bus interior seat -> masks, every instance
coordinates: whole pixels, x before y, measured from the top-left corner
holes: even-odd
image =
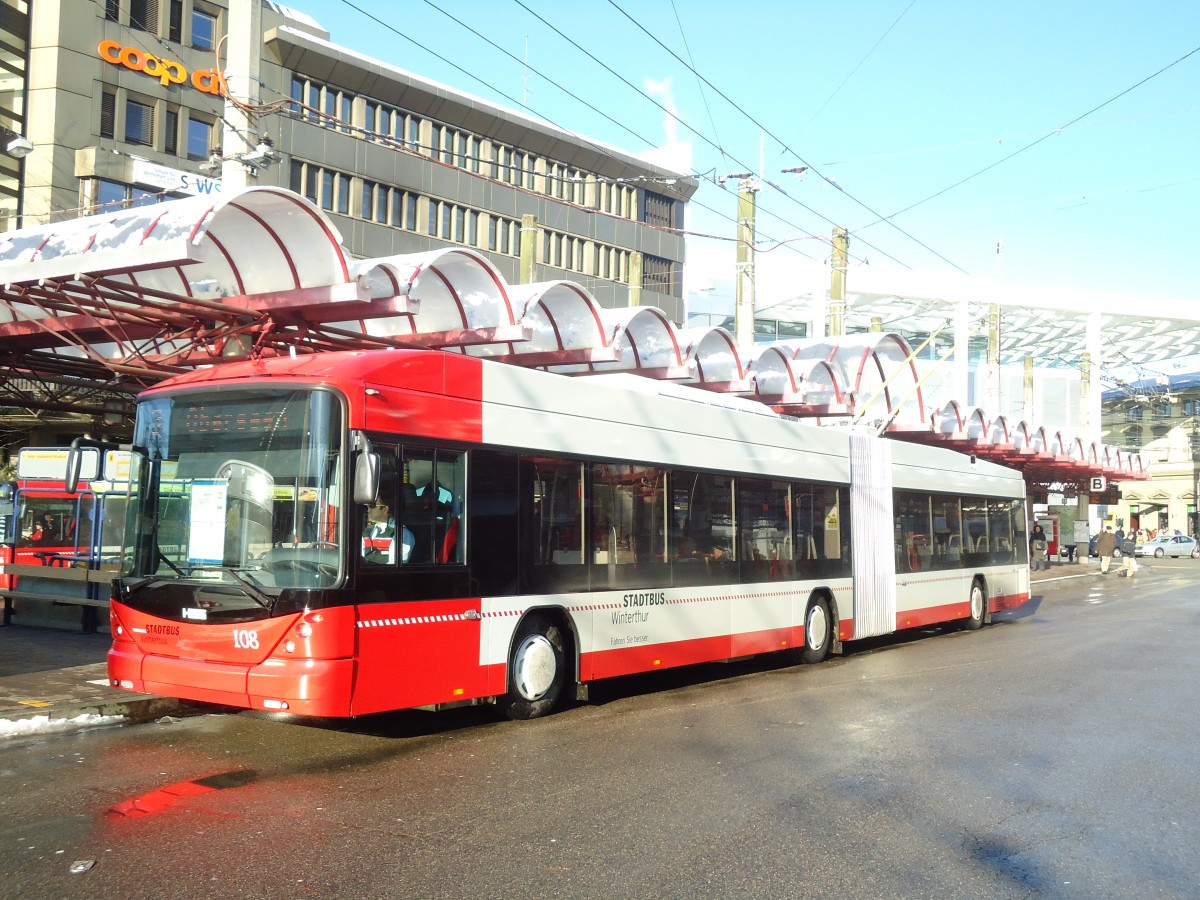
[[[458,537],[459,527],[459,518],[454,516],[447,527],[440,552],[436,561],[441,564],[454,561],[454,555]]]

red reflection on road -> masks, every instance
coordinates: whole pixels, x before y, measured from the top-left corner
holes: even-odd
[[[111,819],[143,818],[160,813],[190,798],[215,791],[243,786],[255,780],[256,774],[252,771],[243,770],[218,774],[195,780],[178,782],[116,804],[107,810],[106,816]]]

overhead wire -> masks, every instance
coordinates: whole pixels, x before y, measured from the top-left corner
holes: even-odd
[[[728,153],[721,146],[701,131],[651,97],[610,66],[597,57],[520,0],[512,0],[519,6],[564,40],[635,92],[673,118],[703,141],[721,153]],[[789,198],[796,204],[831,225],[838,225],[833,219],[795,198]],[[864,244],[905,268],[913,268],[906,263],[884,250],[864,240]],[[694,69],[688,69],[705,81],[707,85],[729,102],[728,98]],[[670,52],[682,65],[689,65],[652,35],[654,40]],[[739,167],[749,170],[756,168],[731,156]],[[811,236],[816,236],[794,223],[788,223],[793,227]],[[538,73],[550,83],[559,86],[555,81],[542,73]],[[435,9],[439,8],[429,0],[423,1]],[[348,4],[349,0],[342,0]]]
[[[470,78],[484,85],[515,105],[520,105],[520,101],[501,90],[495,87],[494,83],[486,81],[453,62],[435,51],[419,42],[350,0],[342,0],[343,4],[351,8],[421,49]],[[564,87],[552,78],[544,74],[535,67],[529,67],[530,71],[542,78],[585,106],[624,130],[650,147],[655,146],[655,142],[633,130],[627,124],[607,114],[573,92]],[[428,6],[450,19],[514,61],[520,63],[524,66],[525,62],[497,44],[491,39],[460,19],[444,10],[428,0],[423,0]],[[535,115],[571,134],[578,140],[593,147],[599,152],[608,153],[606,151],[587,138],[557,124],[549,117],[543,115],[536,110],[528,110]],[[736,218],[732,217],[727,213],[714,209],[693,198],[690,202],[696,205],[708,210],[721,217],[736,222]],[[670,111],[626,80],[625,83],[669,115],[673,115]],[[879,252],[891,258],[899,264],[904,266],[904,263],[892,257],[880,248],[871,247]],[[788,222],[788,226],[802,230],[796,224]],[[569,40],[566,36],[549,26],[563,37]],[[594,56],[590,58],[602,65]],[[536,14],[531,12],[536,17],[543,21]],[[819,215],[815,210],[809,210]],[[810,236],[816,237],[806,232]]]
[[[1022,154],[1052,137],[1060,134],[1067,129],[1133,91],[1199,52],[1200,45],[1177,59],[1064,124],[979,170],[923,199],[859,229],[864,230],[877,224],[884,223],[894,226],[892,219],[929,202],[965,184]]]
[[[727,161],[729,157],[724,151],[717,126],[708,102],[708,98],[701,80],[697,77],[697,82],[701,99],[718,145],[718,150],[722,159]],[[689,62],[693,64],[694,72],[694,61],[692,55],[675,0],[671,0],[671,6],[684,48],[688,56]]]
[[[826,176],[822,175],[817,167],[808,161],[785,141],[691,66],[636,19],[623,9],[613,0],[607,0],[613,7],[681,64],[688,67],[706,84],[743,116],[784,148],[816,175],[835,187],[848,199],[882,221],[887,221],[881,214]],[[970,273],[939,252],[894,223],[887,222],[892,228],[930,253],[964,274]],[[792,197],[791,200],[831,224],[835,224],[832,220]],[[898,262],[894,257],[877,247],[873,248]],[[513,1],[527,9],[521,0]],[[912,268],[902,263],[907,268]]]

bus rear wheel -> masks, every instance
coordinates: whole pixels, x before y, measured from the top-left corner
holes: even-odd
[[[963,622],[963,626],[969,630],[979,630],[983,625],[986,617],[987,605],[987,597],[982,581],[976,577],[972,584],[969,597],[969,615]]]
[[[821,596],[814,596],[809,601],[804,618],[804,644],[800,654],[803,662],[807,664],[814,664],[823,661],[829,654],[832,643],[832,618],[827,600]]]
[[[565,643],[561,627],[545,615],[533,614],[524,619],[515,636],[508,664],[508,690],[499,703],[507,718],[517,720],[533,719],[549,713],[556,705],[561,695],[565,680]]]

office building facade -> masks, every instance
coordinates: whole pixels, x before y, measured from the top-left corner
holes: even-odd
[[[604,306],[657,305],[677,322],[683,318],[684,209],[697,184],[691,178],[332,43],[328,32],[302,12],[261,0],[244,0],[261,39],[248,41],[249,59],[233,59],[242,0],[3,0],[7,76],[0,122],[35,145],[27,157],[0,159],[0,190],[4,230],[221,189],[222,157],[228,166],[231,127],[239,127],[246,146],[261,146],[262,155],[239,153],[250,184],[292,187],[330,213],[352,255],[375,257],[466,245],[484,254],[510,283],[567,279],[582,283]],[[236,68],[253,74],[242,94],[231,74],[233,106],[223,97],[223,74]]]

